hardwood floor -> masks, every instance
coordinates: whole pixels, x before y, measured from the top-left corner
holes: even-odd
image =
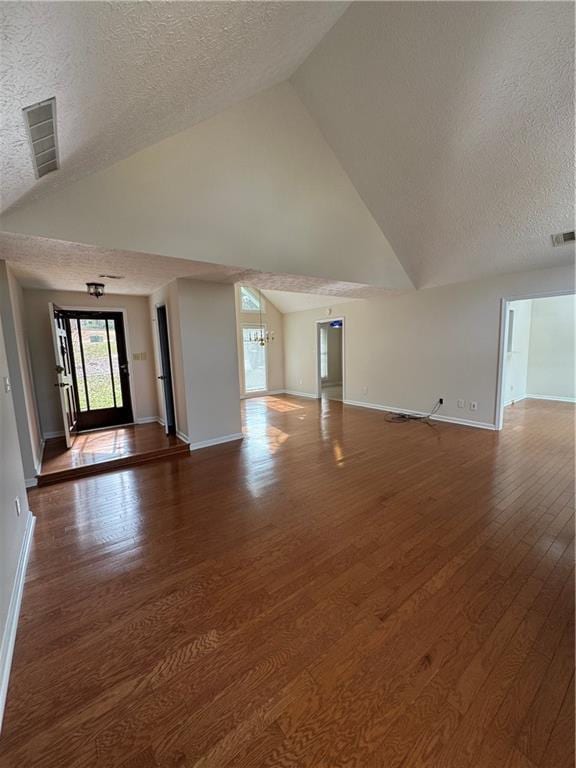
[[[384,413],[344,406],[339,402],[272,397],[245,401],[246,440],[183,457],[31,491],[31,504],[38,520],[24,598],[0,750],[0,765],[20,768],[278,767],[568,768],[574,765],[574,445],[574,406],[529,400],[507,409],[505,430],[500,434],[441,423],[388,423]]]
[[[43,454],[41,471],[38,477],[39,485],[43,485],[93,474],[97,474],[122,466],[132,466],[160,458],[188,452],[187,444],[175,436],[167,436],[163,427],[157,423],[150,423],[81,433],[75,436],[72,447],[67,450],[64,437],[47,440]]]

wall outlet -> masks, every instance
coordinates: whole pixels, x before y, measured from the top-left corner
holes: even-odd
[[[298,382],[298,383],[300,387],[303,383],[303,380],[301,378],[297,380],[299,381]]]
[[[20,516],[21,514],[21,509],[20,500],[17,496],[14,500],[16,511],[17,516]]]
[[[466,401],[463,399],[458,399],[457,402],[457,407],[460,408],[465,408],[466,404]]]
[[[11,384],[8,376],[4,377],[3,378],[5,394],[6,392],[7,394],[11,392]]]
[[[362,389],[362,393],[363,395],[367,395],[368,393],[368,388],[367,386],[363,386]]]
[[[478,403],[475,401],[470,401],[469,406],[470,410],[472,411],[476,411],[478,407]]]

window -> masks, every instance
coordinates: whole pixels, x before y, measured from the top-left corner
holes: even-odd
[[[264,311],[263,301],[262,303],[258,292],[245,286],[241,286],[240,290],[241,304],[241,310],[244,312],[255,312]]]
[[[324,325],[320,325],[320,373],[321,379],[327,379],[328,375],[328,328]]]
[[[246,393],[258,391],[263,391],[267,389],[266,356],[266,345],[261,346],[258,342],[249,340],[259,329],[255,327],[244,327],[243,332],[244,383],[244,388]]]

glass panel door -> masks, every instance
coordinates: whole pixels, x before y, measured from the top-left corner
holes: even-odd
[[[73,372],[79,412],[79,429],[90,429],[132,422],[132,415],[125,341],[122,315],[117,313],[95,312],[75,312],[71,310],[66,312],[73,359]]]
[[[243,347],[244,369],[244,386],[245,392],[266,391],[267,385],[266,345],[261,345],[256,341],[251,341],[251,336],[258,332],[258,328],[243,328]]]

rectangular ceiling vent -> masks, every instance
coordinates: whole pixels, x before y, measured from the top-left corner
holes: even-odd
[[[570,231],[553,235],[552,236],[552,242],[553,246],[560,246],[566,243],[575,241],[575,231]]]
[[[56,98],[52,98],[24,108],[23,111],[32,153],[33,164],[36,178],[40,178],[45,175],[58,169],[59,165],[58,149],[56,129]]]

